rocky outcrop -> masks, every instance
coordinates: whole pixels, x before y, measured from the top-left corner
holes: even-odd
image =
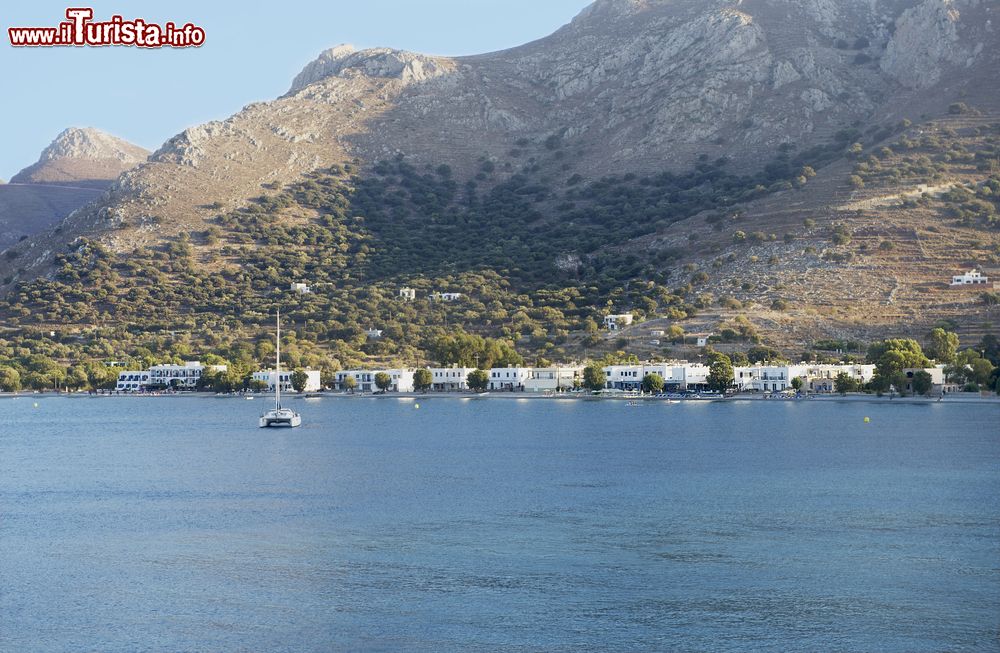
[[[294,79],[289,91],[289,95],[319,81],[331,77],[348,77],[352,75],[363,75],[369,77],[392,78],[407,82],[418,82],[437,77],[446,73],[449,67],[445,58],[437,58],[404,51],[382,48],[357,51],[353,46],[345,44],[326,50],[315,60],[307,65]]]
[[[947,66],[965,61],[968,56],[968,50],[960,45],[958,27],[961,13],[955,0],[925,0],[917,6],[907,10],[895,21],[895,31],[888,43],[880,65],[881,69],[905,86],[917,89],[927,88],[939,82]]]
[[[105,187],[121,173],[138,165],[146,160],[149,154],[147,150],[94,128],[69,128],[60,133],[52,143],[42,151],[39,161],[12,177],[12,183],[46,183],[100,188]]]

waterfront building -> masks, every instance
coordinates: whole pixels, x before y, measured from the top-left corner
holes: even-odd
[[[532,369],[525,367],[508,367],[506,368],[491,368],[489,375],[489,382],[488,389],[492,391],[524,391],[526,382],[530,379]]]
[[[138,392],[144,390],[149,383],[150,377],[150,372],[148,371],[124,371],[119,373],[115,389],[119,392]]]
[[[344,380],[349,376],[354,378],[356,392],[378,392],[382,391],[377,387],[375,380],[376,375],[380,373],[388,374],[391,380],[388,392],[400,393],[413,392],[413,369],[386,369],[384,370],[350,370],[338,372],[336,376],[336,387],[341,390],[348,390]]]
[[[220,365],[206,366],[197,361],[189,361],[181,365],[160,365],[152,366],[149,371],[149,387],[168,387],[178,389],[194,389],[206,370],[214,372],[227,372],[227,365]]]
[[[658,374],[664,381],[664,390],[668,392],[704,389],[707,385],[707,378],[710,368],[702,364],[694,364],[683,361],[673,361],[669,362],[653,362],[642,364],[620,365],[607,366],[603,368],[605,375],[605,389],[632,391],[640,390],[643,379],[650,374]]]
[[[531,368],[530,375],[524,383],[524,391],[531,392],[565,391],[578,387],[582,384],[584,366],[571,365],[569,366],[562,366],[539,368]]]
[[[464,391],[468,390],[468,375],[476,369],[472,368],[453,366],[449,367],[428,368],[432,376],[432,390],[438,392],[447,392]]]
[[[253,373],[252,380],[266,384],[267,388],[267,392],[274,392],[277,374],[275,370],[271,369],[267,370],[263,370]],[[322,390],[321,373],[319,370],[302,370],[306,373],[307,379],[303,392],[316,392]],[[291,377],[294,372],[293,370],[282,370],[280,374],[281,392],[289,393],[295,391],[291,381]]]

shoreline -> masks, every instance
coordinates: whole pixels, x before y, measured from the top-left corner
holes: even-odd
[[[1000,395],[983,396],[970,393],[956,393],[942,397],[921,397],[879,396],[860,393],[844,395],[806,395],[799,397],[768,396],[761,394],[739,394],[722,397],[703,396],[699,397],[618,395],[594,395],[582,393],[525,393],[521,392],[483,393],[456,392],[400,393],[377,394],[372,393],[315,392],[288,395],[288,399],[385,400],[392,399],[409,401],[446,399],[451,400],[528,400],[629,402],[635,404],[715,403],[730,402],[807,403],[817,401],[821,402],[935,404],[1000,404]],[[265,400],[272,398],[270,394],[219,394],[192,392],[188,393],[153,394],[149,393],[93,394],[85,392],[0,392],[0,399],[44,398],[91,399],[122,398],[141,399],[198,398],[202,399]]]

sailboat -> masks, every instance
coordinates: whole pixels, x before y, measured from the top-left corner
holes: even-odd
[[[276,315],[277,327],[276,364],[275,387],[275,406],[273,410],[269,410],[260,417],[259,424],[260,428],[271,427],[297,427],[301,425],[301,418],[300,414],[290,409],[281,407],[280,398],[281,377],[280,360],[280,308]]]

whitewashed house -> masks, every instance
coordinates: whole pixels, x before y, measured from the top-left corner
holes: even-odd
[[[438,392],[449,392],[464,391],[468,390],[468,385],[467,381],[469,374],[476,368],[455,367],[433,368],[429,368],[432,378],[432,383],[431,390]]]
[[[225,372],[228,366],[220,365],[206,366],[197,361],[189,361],[181,365],[159,365],[151,367],[149,371],[149,386],[156,386],[171,387],[179,389],[194,389],[207,368],[215,372]]]
[[[274,392],[277,379],[277,374],[275,370],[264,370],[253,373],[252,380],[266,384],[267,392]],[[321,378],[321,372],[318,370],[303,370],[307,376],[307,380],[303,392],[316,392],[322,389]],[[281,391],[290,393],[295,391],[291,381],[291,377],[294,371],[290,370],[281,370],[280,377]]]
[[[375,378],[377,374],[382,373],[389,375],[391,383],[387,390],[389,392],[400,393],[413,392],[414,388],[413,382],[414,370],[410,369],[389,369],[385,370],[351,370],[338,372],[336,376],[336,384],[338,389],[347,390],[345,383],[346,377],[350,376],[354,378],[356,392],[378,392],[382,391],[376,385]]]
[[[964,274],[953,276],[950,285],[952,287],[957,287],[973,285],[987,285],[990,280],[975,268]]]
[[[603,322],[605,327],[610,331],[617,331],[624,327],[632,324],[634,319],[633,315],[630,312],[625,314],[616,314],[604,316]]]
[[[488,389],[492,391],[524,391],[526,382],[530,379],[532,370],[525,367],[507,367],[505,368],[491,368],[489,375],[489,382]]]
[[[400,288],[398,292],[398,297],[404,301],[409,302],[416,300],[416,290],[412,288]]]
[[[737,389],[742,392],[779,392],[792,388],[791,382],[793,378],[805,376],[807,367],[805,364],[793,365],[759,365],[734,367],[734,382]]]
[[[694,364],[681,361],[674,362],[654,362],[642,364],[607,366],[603,368],[605,375],[605,388],[610,389],[630,391],[640,390],[643,379],[650,374],[658,374],[664,381],[664,391],[694,390],[702,389],[706,386],[709,367],[702,364]]]
[[[836,391],[835,383],[838,376],[843,373],[862,384],[868,383],[874,377],[875,365],[842,363],[840,364],[807,364],[803,376],[803,390],[812,393],[832,393]]]
[[[457,301],[463,297],[463,293],[443,292],[437,292],[431,294],[430,298],[434,301],[451,302]]]
[[[290,288],[291,291],[301,295],[311,294],[311,289],[306,283],[292,282]]]
[[[374,340],[381,339],[383,334],[383,330],[371,328],[366,330],[366,335],[367,339]]]
[[[541,368],[531,368],[530,377],[524,382],[524,389],[528,392],[549,392],[569,390],[582,385],[584,366],[571,365]]]
[[[150,372],[148,371],[124,371],[119,373],[115,389],[119,392],[136,392],[143,391],[149,383],[150,377]]]

